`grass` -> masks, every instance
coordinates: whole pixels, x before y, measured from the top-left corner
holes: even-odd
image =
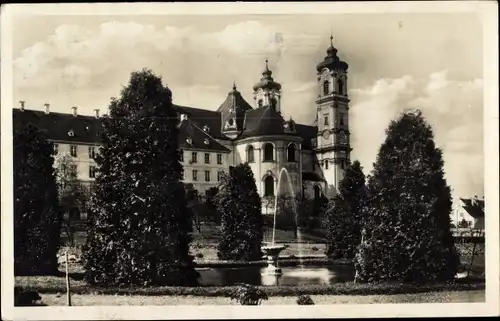
[[[454,303],[477,302],[485,302],[485,296],[484,291],[479,290],[465,292],[461,291],[449,291],[428,293],[388,295],[314,295],[311,296],[316,305],[329,304],[369,304],[392,303]],[[135,306],[158,305],[237,305],[237,303],[226,297],[189,296],[171,296],[167,295],[161,296],[125,295],[120,296],[110,295],[81,295],[77,294],[72,296],[72,305],[77,306],[113,306],[128,305]],[[271,296],[268,301],[263,301],[261,305],[296,305],[297,295],[291,295],[289,296]],[[66,299],[65,295],[52,294],[42,294],[42,302],[50,306],[61,306],[66,305]]]

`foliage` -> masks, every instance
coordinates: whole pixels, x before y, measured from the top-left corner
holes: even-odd
[[[13,141],[14,178],[14,275],[52,273],[58,270],[57,255],[60,245],[62,213],[59,206],[57,185],[53,165],[53,144],[47,140],[47,136],[34,125],[18,122],[15,127]]]
[[[472,280],[462,279],[454,282],[421,284],[392,282],[372,283],[363,283],[343,282],[330,285],[319,284],[299,285],[258,286],[255,288],[264,290],[267,296],[330,295],[391,295],[417,293],[427,293],[435,291],[476,291],[485,289],[485,280]],[[99,287],[90,285],[81,280],[72,279],[72,293],[84,295],[94,294],[111,295],[171,296],[204,296],[211,297],[224,296],[229,297],[235,292],[236,286],[201,286],[193,287],[171,286],[161,286]],[[65,277],[16,277],[16,284],[21,287],[28,287],[41,293],[62,293],[66,292]]]
[[[190,216],[192,217],[194,226],[195,226],[199,233],[201,233],[201,225],[203,218],[204,212],[200,205],[201,205],[200,196],[198,190],[195,189],[193,184],[184,184],[186,199],[187,203],[187,207],[190,212]]]
[[[220,214],[217,210],[216,199],[216,197],[219,191],[218,187],[211,187],[205,191],[205,204],[206,216],[209,220],[213,222],[213,223],[220,224],[221,220]]]
[[[379,151],[372,175],[368,177],[367,194],[368,199],[364,214],[366,222],[364,226],[366,237],[359,247],[355,262],[357,281],[366,282],[389,280],[404,282],[446,282],[454,279],[459,265],[459,258],[455,249],[453,237],[450,228],[450,215],[452,206],[450,189],[444,178],[442,151],[435,146],[432,130],[419,111],[403,113],[397,120],[391,122],[387,130],[387,136]]]
[[[268,300],[268,296],[263,290],[251,285],[245,284],[237,284],[239,285],[233,289],[230,293],[231,300],[235,300],[241,305],[260,305],[263,300]]]
[[[111,116],[103,118],[102,147],[96,158],[98,169],[95,182],[95,190],[89,208],[90,226],[86,244],[82,250],[86,278],[89,283],[108,286],[147,285],[153,284],[166,285],[192,285],[196,283],[198,275],[194,268],[193,257],[189,254],[192,226],[192,219],[187,208],[184,186],[181,181],[183,168],[180,162],[180,151],[178,147],[178,121],[176,111],[173,106],[171,91],[149,69],[132,73],[129,83],[122,91],[119,99],[113,98],[109,108]]]
[[[326,255],[332,259],[345,258],[353,258],[356,252],[357,247],[361,241],[362,215],[361,216],[365,194],[365,178],[359,161],[355,161],[345,169],[343,180],[339,182],[338,194],[330,200],[327,210],[325,214],[324,225],[326,231],[327,245]]]
[[[88,202],[90,199],[90,194],[89,187],[84,185],[77,177],[77,173],[71,170],[72,166],[76,165],[71,156],[66,154],[64,154],[56,158],[56,179],[58,187],[60,204],[64,214],[63,225],[69,240],[69,245],[74,247],[75,219],[72,214],[75,209],[81,213],[86,213],[87,211]]]
[[[14,306],[41,306],[45,304],[40,303],[41,299],[41,298],[40,294],[36,291],[21,288],[16,286],[14,289]]]
[[[308,295],[299,295],[297,299],[297,304],[300,305],[313,305],[315,304],[311,297]]]
[[[261,211],[261,200],[257,190],[255,181],[252,170],[246,162],[234,167],[230,167],[230,174],[222,176],[222,181],[219,187],[219,192],[216,200],[218,212],[221,213],[221,239],[218,245],[218,257],[222,260],[241,260],[245,261],[258,260],[262,257],[261,249],[261,245],[263,237],[263,219]]]

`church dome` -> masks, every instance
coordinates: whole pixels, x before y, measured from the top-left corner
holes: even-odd
[[[348,64],[340,59],[337,55],[338,50],[333,46],[333,36],[330,37],[331,42],[330,46],[327,50],[327,55],[322,62],[320,62],[317,66],[317,71],[319,72],[325,68],[327,68],[331,70],[337,70],[339,69],[345,72],[348,68]]]
[[[256,91],[262,88],[263,89],[271,89],[280,90],[282,85],[277,82],[275,82],[272,76],[272,72],[268,67],[268,60],[266,59],[265,63],[265,67],[262,73],[262,77],[258,83],[257,83],[253,86],[253,90]]]

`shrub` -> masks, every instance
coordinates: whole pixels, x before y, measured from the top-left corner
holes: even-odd
[[[354,256],[361,239],[362,218],[361,213],[365,192],[365,178],[359,161],[354,161],[345,171],[344,176],[339,185],[339,193],[329,201],[328,208],[325,213],[324,225],[326,232],[327,246],[326,253],[328,257],[334,259],[343,258],[352,259]]]
[[[369,200],[365,209],[365,238],[358,250],[355,264],[358,282],[386,281],[413,282],[445,282],[453,280],[458,270],[459,258],[454,246],[452,234],[450,230],[451,192],[444,177],[442,153],[434,144],[432,129],[425,121],[420,112],[403,113],[400,118],[391,122],[387,131],[387,136],[379,151],[372,175],[368,178],[367,195]]]
[[[251,169],[248,164],[244,163],[234,167],[230,167],[230,171],[229,175],[224,175],[222,179],[216,201],[218,212],[222,215],[221,236],[217,249],[219,259],[224,260],[237,260],[246,261],[259,260],[262,256],[261,249],[261,245],[263,237],[263,218],[261,210],[261,200],[257,190],[255,180]]]
[[[99,169],[95,181],[95,191],[90,202],[89,211],[90,225],[86,243],[82,251],[87,280],[90,284],[123,286],[132,285],[195,285],[198,275],[194,268],[193,258],[189,253],[189,245],[191,241],[192,219],[188,210],[185,192],[182,182],[182,168],[178,143],[179,133],[177,113],[172,104],[172,92],[149,70],[132,73],[129,83],[122,91],[120,99],[112,99],[110,106],[110,117],[104,117],[102,121],[103,131],[101,137],[102,146],[96,160]]]
[[[268,296],[263,290],[251,285],[245,284],[238,284],[238,286],[232,291],[230,293],[231,300],[235,300],[242,305],[260,305],[263,300],[268,300]]]
[[[21,115],[14,114],[13,155],[13,167],[14,175],[13,179],[14,209],[14,275],[39,275],[56,273],[58,268],[57,257],[61,242],[62,212],[59,204],[53,155],[54,147],[45,134],[35,125],[25,122]]]
[[[314,301],[312,299],[309,295],[299,295],[297,299],[297,304],[300,305],[314,305]]]
[[[40,303],[41,299],[41,298],[40,294],[36,291],[31,290],[23,289],[19,287],[15,287],[14,290],[14,306],[33,306],[44,305]]]

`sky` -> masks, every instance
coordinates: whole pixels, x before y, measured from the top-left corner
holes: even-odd
[[[49,103],[52,111],[71,112],[71,106],[77,106],[80,114],[92,114],[97,107],[105,114],[111,98],[119,95],[121,87],[126,85],[132,71],[149,68],[162,77],[173,93],[173,103],[214,110],[224,101],[234,82],[247,101],[253,105],[252,86],[259,80],[267,57],[275,80],[282,84],[282,113],[286,119],[291,117],[299,123],[312,124],[316,111],[314,100],[317,95],[316,64],[325,57],[331,34],[339,56],[349,64],[348,83],[352,152],[351,158],[360,160],[366,174],[370,172],[389,122],[407,108],[419,108],[433,128],[437,145],[443,150],[446,177],[453,190],[454,197],[482,196],[484,192],[482,44],[482,27],[480,19],[472,14],[460,13],[412,14],[390,13],[386,14],[271,15],[195,16],[140,15],[134,16],[18,16],[13,21],[14,99],[26,101],[26,108],[42,110],[44,103]]]

